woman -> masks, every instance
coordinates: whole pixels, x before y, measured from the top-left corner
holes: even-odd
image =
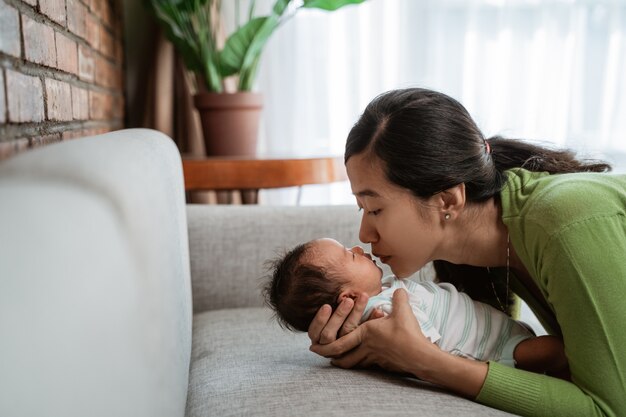
[[[364,293],[355,301],[346,298],[333,314],[329,306],[321,307],[309,329],[313,352],[332,358],[335,365],[348,368],[377,365],[389,370],[407,372],[485,404],[521,415],[567,416],[626,415],[626,332],[622,330],[626,311],[626,177],[597,173],[611,168],[603,163],[579,161],[569,152],[551,150],[521,142],[497,137],[486,140],[462,104],[445,95],[422,88],[388,92],[371,102],[348,136],[345,159],[352,190],[363,213],[359,239],[372,245],[372,251],[400,277],[409,276],[434,259],[439,271],[455,277],[456,265],[464,265],[463,277],[469,272],[475,288],[494,293],[499,306],[506,310],[508,290],[514,291],[528,303],[549,332],[563,337],[571,373],[571,382],[503,366],[456,357],[442,351],[424,337],[408,305],[406,292],[399,290],[394,295],[393,314],[357,325],[368,297]]]

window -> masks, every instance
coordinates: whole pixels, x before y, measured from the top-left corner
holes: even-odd
[[[453,96],[466,106],[485,134],[545,141],[575,149],[586,155],[602,157],[614,163],[617,171],[626,171],[626,8],[626,1],[554,0],[428,0],[369,0],[361,5],[347,7],[332,13],[305,10],[284,24],[270,40],[262,60],[258,88],[265,96],[264,123],[260,146],[263,154],[342,154],[346,135],[364,107],[374,96],[389,89],[417,86],[435,89]],[[307,186],[302,195],[302,204],[353,203],[348,186]],[[268,191],[260,198],[270,204],[294,204],[296,192]]]

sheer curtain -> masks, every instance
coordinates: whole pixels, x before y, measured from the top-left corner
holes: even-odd
[[[617,171],[626,171],[626,1],[540,0],[370,0],[360,5],[347,7],[331,13],[302,9],[271,37],[263,56],[257,89],[264,93],[266,102],[259,152],[270,155],[299,155],[342,154],[348,131],[367,103],[378,94],[390,89],[417,86],[432,88],[454,96],[466,106],[487,136],[495,134],[549,142],[575,149],[586,155],[603,157],[615,163]],[[346,183],[333,186],[307,186],[302,193],[302,204],[349,203],[353,201]],[[267,204],[294,204],[296,191],[262,193],[261,202]]]

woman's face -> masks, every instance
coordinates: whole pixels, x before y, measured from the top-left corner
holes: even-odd
[[[386,179],[380,160],[366,152],[351,157],[346,164],[347,171],[352,190],[363,213],[359,237],[362,242],[371,244],[373,255],[377,256],[384,263],[389,265],[396,276],[400,278],[408,277],[420,269],[428,262],[435,258],[442,237],[439,228],[440,214],[435,207],[428,207],[428,201],[423,202],[419,200],[408,190],[391,183]]]

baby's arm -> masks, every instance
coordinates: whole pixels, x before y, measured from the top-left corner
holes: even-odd
[[[548,375],[567,380],[570,380],[569,366],[565,355],[563,341],[555,336],[547,335],[525,339],[517,345],[514,351],[514,357],[517,368],[538,373],[544,373]]]

